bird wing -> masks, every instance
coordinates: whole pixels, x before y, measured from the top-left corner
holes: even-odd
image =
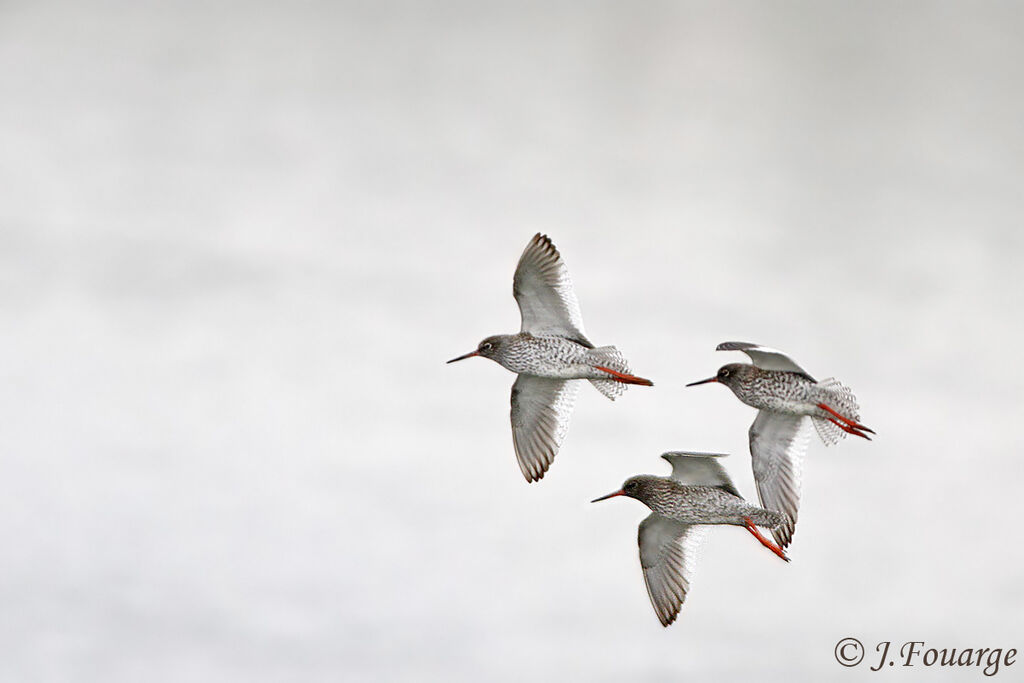
[[[767,370],[777,370],[801,373],[814,381],[808,373],[783,352],[767,347],[745,342],[723,342],[715,348],[719,351],[742,351],[749,356],[756,367]]]
[[[655,611],[662,625],[667,627],[675,620],[689,590],[698,547],[704,535],[702,527],[683,523],[652,513],[640,523],[638,533],[639,553],[647,591]]]
[[[784,548],[792,541],[799,505],[803,457],[806,451],[809,435],[805,417],[761,410],[749,430],[749,438],[753,472],[757,487],[760,504],[766,509],[783,513],[789,517],[785,524],[772,532],[778,544]]]
[[[513,292],[519,306],[522,320],[521,331],[539,335],[556,335],[575,340],[589,347],[594,347],[586,338],[579,305],[567,268],[559,253],[547,235],[537,233],[521,255],[514,277]]]
[[[578,391],[578,382],[525,375],[519,375],[512,388],[511,395],[511,421],[514,446],[520,467],[528,482],[532,482],[541,479],[553,460],[566,433]]]
[[[726,454],[715,454],[709,453],[676,451],[664,453],[660,456],[672,465],[672,471],[671,478],[685,485],[698,486],[712,486],[721,488],[741,498],[728,474],[718,459],[726,456]]]

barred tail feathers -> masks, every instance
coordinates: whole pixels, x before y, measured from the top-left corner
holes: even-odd
[[[818,387],[824,391],[823,402],[839,413],[853,421],[859,422],[859,406],[852,390],[833,378],[828,378],[818,382]],[[833,445],[846,436],[846,432],[827,417],[812,416],[812,420],[819,436],[826,445]]]
[[[612,369],[629,375],[629,368],[628,363],[619,350],[613,346],[605,346],[592,349],[590,353],[593,364]],[[614,400],[625,392],[627,385],[611,379],[590,379],[593,386],[610,400]]]
[[[618,349],[613,346],[604,346],[590,350],[590,360],[595,367],[610,375],[610,379],[593,379],[589,380],[600,392],[613,401],[624,392],[627,384],[652,385],[650,381],[632,375],[627,361]]]

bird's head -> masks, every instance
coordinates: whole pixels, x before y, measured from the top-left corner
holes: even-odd
[[[641,501],[646,503],[655,493],[658,490],[665,487],[665,483],[664,478],[650,475],[637,475],[626,480],[618,491],[599,497],[590,502],[596,502],[619,496],[627,496]]]
[[[721,367],[714,377],[688,384],[685,386],[693,386],[708,383],[715,382],[723,384],[731,388],[737,384],[747,380],[756,370],[753,365],[741,363],[731,363]]]
[[[455,358],[446,362],[450,363],[476,356],[494,359],[502,350],[509,335],[496,335],[483,339],[474,351]]]

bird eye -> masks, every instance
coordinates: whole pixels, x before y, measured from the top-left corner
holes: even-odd
[[[636,482],[630,482],[626,484],[625,488],[630,490],[636,488]]]
[[[480,350],[486,351],[491,349],[492,348],[492,344],[490,342],[486,342],[482,344],[481,343]]]

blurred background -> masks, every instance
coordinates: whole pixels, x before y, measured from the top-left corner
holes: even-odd
[[[0,409],[0,640],[0,679],[11,681],[631,680],[869,677],[876,642],[925,641],[929,647],[1022,647],[1023,559],[1017,515],[1024,477],[1020,459],[1023,373],[1011,346],[1023,336],[1024,16],[1015,3],[734,3],[103,2],[0,3]],[[679,622],[663,630],[648,603],[637,556],[636,527],[647,511],[635,500],[588,504],[635,473],[668,473],[658,454],[671,449],[724,451],[739,489],[756,501],[746,440],[754,413],[721,386],[682,388],[745,356],[713,351],[725,339],[783,348],[816,377],[836,376],[855,390],[876,440],[809,445],[801,517],[787,566],[735,527],[709,533]],[[491,334],[519,330],[510,279],[520,253],[536,230],[550,233],[571,269],[591,340],[619,346],[654,389],[634,388],[613,404],[585,385],[562,450],[543,482],[527,486],[515,462],[507,413],[512,375],[484,359],[443,365]],[[859,669],[841,669],[832,655],[837,640],[858,637],[869,652]],[[966,673],[928,670],[930,681]]]

